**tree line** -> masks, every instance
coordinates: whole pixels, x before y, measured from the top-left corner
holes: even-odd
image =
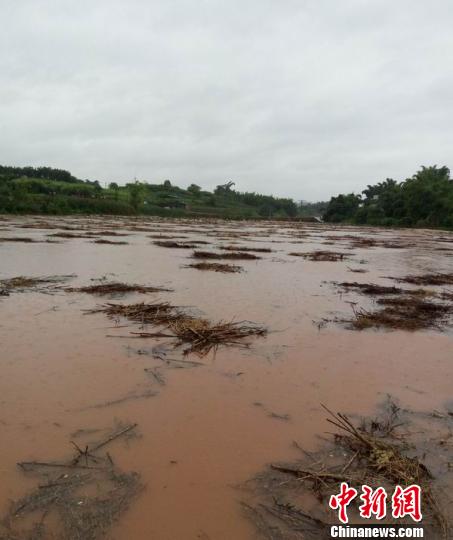
[[[424,166],[411,177],[399,182],[389,178],[374,185],[369,185],[360,194],[350,193],[332,197],[323,216],[324,220],[328,222],[346,222],[356,224],[363,224],[389,226],[418,227],[438,227],[453,228],[453,181],[451,177],[449,168],[445,166],[439,167],[435,166]]]

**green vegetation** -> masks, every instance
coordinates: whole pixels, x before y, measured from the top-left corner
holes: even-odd
[[[113,181],[104,189],[98,181],[76,179],[69,171],[47,167],[14,167],[0,166],[0,213],[74,214],[156,215],[174,217],[214,217],[232,219],[251,219],[270,218],[275,219],[323,217],[325,221],[389,226],[453,228],[453,183],[448,167],[424,167],[413,176],[401,182],[389,179],[367,187],[361,194],[342,194],[331,198],[330,202],[298,203],[289,198],[281,198],[249,192],[240,192],[234,189],[234,181],[217,186],[214,192],[205,191],[198,184],[192,184],[186,189],[175,186],[168,179],[159,185],[135,181],[122,186]]]
[[[453,180],[450,176],[450,170],[446,167],[429,166],[424,167],[413,176],[399,183],[392,179],[388,179],[375,185],[368,185],[361,195],[351,194],[332,197],[323,216],[325,221],[332,222],[347,222],[357,224],[413,227],[436,227],[453,228]]]
[[[162,185],[135,181],[122,186],[112,181],[107,188],[102,188],[98,181],[80,180],[71,175],[68,171],[46,167],[37,168],[29,167],[12,167],[0,166],[0,213],[73,214],[138,214],[167,216],[216,217],[235,219],[280,218],[293,218],[322,214],[322,203],[303,203],[297,204],[291,199],[237,191],[233,189],[234,183],[230,182],[218,186],[213,193],[202,190],[200,186],[192,183],[186,190],[175,186],[167,179]]]

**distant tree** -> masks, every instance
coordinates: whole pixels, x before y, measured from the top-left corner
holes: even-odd
[[[169,181],[168,179],[163,182],[163,187],[167,189],[172,188],[172,183],[171,185],[170,179]]]
[[[336,222],[353,220],[361,202],[361,197],[352,193],[347,195],[340,195],[336,197],[332,197],[328,205],[325,213],[323,219],[328,222]]]
[[[265,203],[259,207],[258,212],[261,217],[266,218],[272,218],[273,214],[275,210],[274,206],[268,202]]]
[[[187,189],[188,192],[194,195],[199,195],[201,192],[201,187],[193,183]]]
[[[97,180],[96,179],[93,183],[94,192],[94,196],[97,197],[101,195],[103,190],[101,185],[99,181]]]
[[[406,220],[410,225],[429,226],[439,226],[444,225],[449,226],[453,225],[453,183],[450,177],[450,170],[446,166],[439,168],[435,165],[430,167],[424,167],[411,178],[406,180],[402,186],[404,198]]]
[[[119,185],[115,182],[111,182],[109,185],[109,189],[113,194],[113,199],[117,201],[119,198]]]
[[[127,184],[127,188],[129,192],[129,197],[130,203],[134,210],[137,212],[142,205],[144,201],[144,186],[140,182],[136,181],[137,182]]]
[[[450,177],[450,169],[446,166],[438,168],[437,165],[427,167],[422,165],[421,170],[416,173],[411,179],[414,180],[429,183],[443,182],[452,180]]]
[[[18,178],[24,176],[31,178],[48,179],[63,182],[81,182],[77,178],[73,177],[70,172],[60,169],[56,169],[49,167],[40,167],[36,168],[28,166],[22,167],[0,166],[0,175],[5,176],[11,179]]]
[[[233,192],[232,188],[235,184],[236,183],[232,181],[228,181],[228,182],[222,185],[217,185],[214,193],[218,195],[225,195]]]

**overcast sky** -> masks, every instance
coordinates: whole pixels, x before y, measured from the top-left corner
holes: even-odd
[[[168,179],[182,187],[194,182],[208,190],[227,180],[234,180],[241,191],[254,191],[314,201],[342,192],[359,191],[368,184],[390,177],[400,180],[413,174],[421,164],[453,165],[453,0],[0,0],[0,164],[64,167],[80,178],[125,182],[135,178],[156,183]]]

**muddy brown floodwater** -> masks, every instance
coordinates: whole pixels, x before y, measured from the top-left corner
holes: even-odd
[[[449,325],[414,331],[376,329],[354,330],[343,320],[353,317],[353,309],[373,309],[376,300],[355,290],[341,291],[332,282],[361,282],[393,286],[395,277],[432,272],[453,273],[453,234],[426,230],[406,231],[276,222],[243,223],[156,219],[3,217],[0,247],[0,281],[19,276],[74,275],[59,284],[8,290],[0,298],[0,514],[5,515],[12,500],[18,500],[36,486],[36,480],[15,465],[24,461],[51,461],[71,457],[78,430],[105,429],[117,422],[138,424],[139,439],[113,441],[109,449],[121,470],[138,472],[145,488],[105,536],[117,540],[196,540],[246,540],[255,538],[256,530],[244,516],[239,503],[248,495],[239,487],[273,461],[291,460],[298,455],[293,440],[311,451],[319,445],[318,437],[328,430],[321,402],[333,409],[357,415],[372,414],[388,393],[408,408],[422,411],[444,410],[452,396],[452,335]],[[170,302],[210,321],[252,321],[268,328],[267,336],[246,338],[249,347],[220,347],[204,356],[182,355],[169,338],[139,338],[130,331],[153,331],[152,327],[85,311],[107,302],[123,303],[152,302]],[[194,248],[162,247],[153,243],[159,236],[198,245],[197,250],[228,254],[221,246],[244,248],[269,248],[271,252],[254,252],[260,259],[218,260],[241,266],[243,272],[225,273],[186,266],[200,260],[190,258]],[[104,297],[64,290],[103,282],[99,280],[165,287],[174,292],[132,293]],[[328,260],[289,254],[332,250],[346,255]],[[448,287],[428,286],[431,291],[448,291]],[[34,242],[5,241],[27,237]],[[100,239],[123,243],[94,243]]]

